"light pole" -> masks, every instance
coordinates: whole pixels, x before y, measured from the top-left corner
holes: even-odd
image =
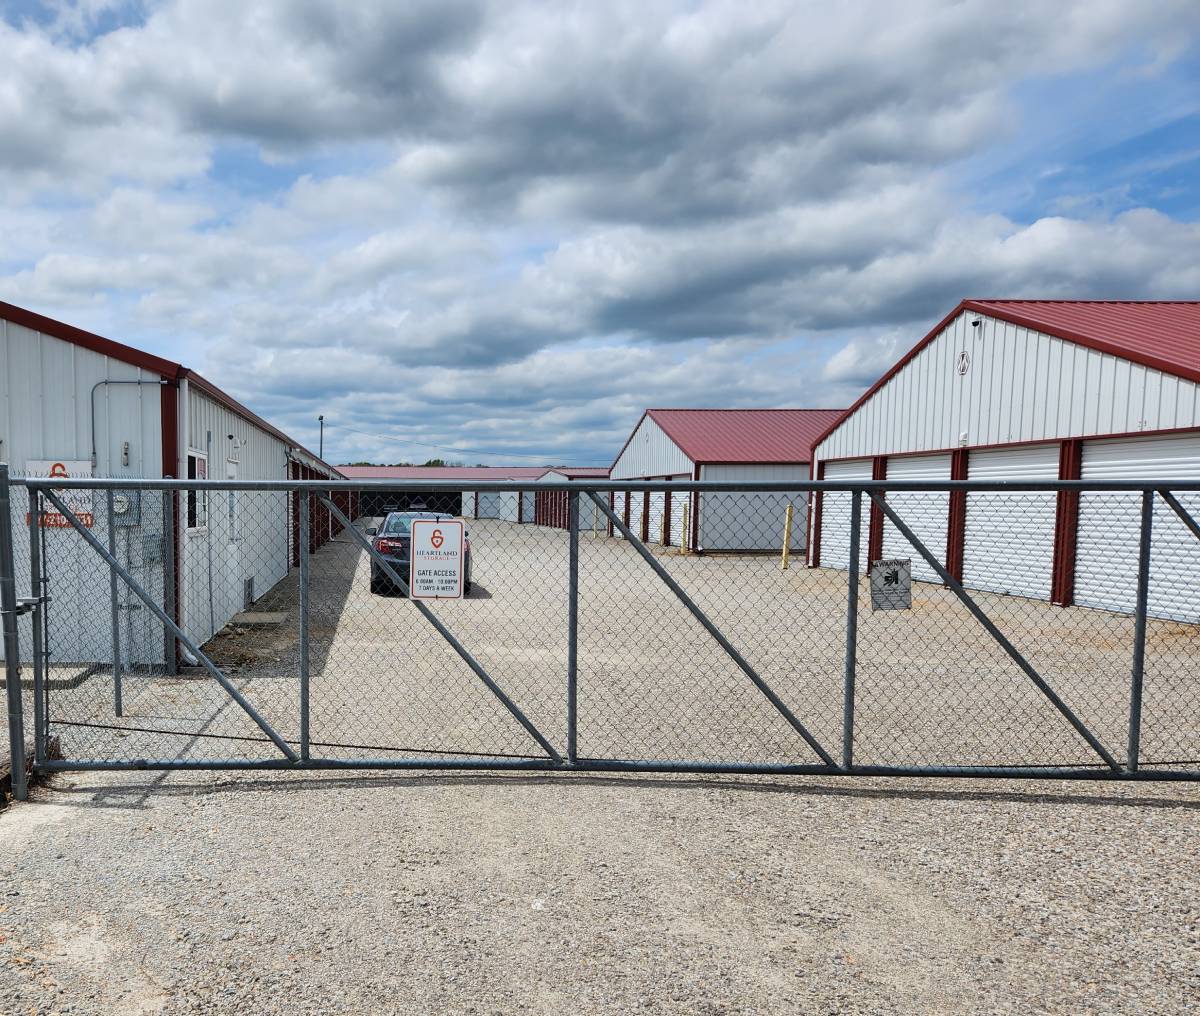
[[[319,445],[319,458],[324,459],[323,445],[324,417],[322,413],[318,418],[320,428]]]

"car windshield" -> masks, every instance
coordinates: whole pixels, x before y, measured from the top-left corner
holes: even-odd
[[[442,517],[434,513],[396,513],[390,514],[386,520],[381,535],[409,535],[412,521],[416,519],[430,519],[435,520]]]

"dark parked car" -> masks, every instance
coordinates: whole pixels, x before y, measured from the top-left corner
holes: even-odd
[[[380,527],[367,529],[374,547],[407,583],[409,575],[411,538],[410,533],[411,522],[416,519],[436,521],[456,521],[455,516],[426,511],[389,512]],[[371,592],[382,595],[399,591],[374,558],[372,558],[370,585]],[[468,595],[472,590],[471,567],[471,550],[469,536],[464,530],[464,595]]]

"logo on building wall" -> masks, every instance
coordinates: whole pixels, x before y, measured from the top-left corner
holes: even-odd
[[[964,350],[957,355],[956,367],[957,373],[961,376],[965,375],[968,371],[970,364],[970,356],[968,352]]]

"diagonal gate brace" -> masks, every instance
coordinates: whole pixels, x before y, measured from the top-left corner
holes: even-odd
[[[911,545],[923,558],[985,629],[1076,731],[1108,766],[1115,771],[1121,771],[1121,766],[1099,740],[1007,638],[976,602],[898,516],[885,499],[873,491],[866,491],[873,501]]]
[[[734,646],[657,560],[654,556],[602,499],[593,491],[588,490],[588,495],[619,531],[630,545],[634,547],[660,578],[740,669],[751,681],[827,766],[836,769],[838,765],[803,724]]]
[[[366,550],[371,560],[377,563],[393,583],[401,589],[409,600],[455,651],[482,682],[498,699],[538,744],[554,763],[563,764],[562,757],[516,704],[503,690],[482,666],[426,604],[409,596],[409,585],[328,496],[318,491],[317,496],[321,501]]]
[[[1171,508],[1193,535],[1200,541],[1200,525],[1172,493],[1166,490],[1158,490],[1159,495]]]
[[[144,590],[112,554],[89,532],[82,526],[72,511],[67,508],[52,488],[45,488],[44,493],[71,525],[123,580],[126,584],[148,608],[200,662],[222,687],[290,761],[295,762],[300,758],[291,747],[258,712],[227,677]]]

